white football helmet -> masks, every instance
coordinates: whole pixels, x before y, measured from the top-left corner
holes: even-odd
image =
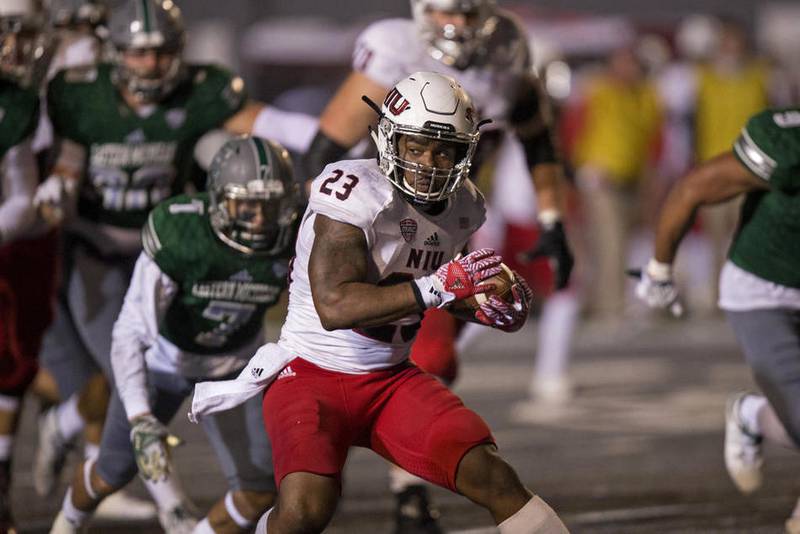
[[[110,39],[116,52],[114,76],[115,83],[125,88],[142,103],[155,103],[167,96],[182,81],[185,71],[182,56],[185,40],[185,32],[181,12],[172,0],[127,0],[112,11],[109,24]],[[141,74],[127,67],[123,56],[125,51],[155,49],[162,53],[173,55],[166,72]]]
[[[481,49],[496,27],[495,0],[411,0],[412,14],[421,37],[427,44],[431,56],[447,65],[460,69],[467,68],[474,55]],[[461,27],[448,23],[441,25],[435,21],[432,12],[466,15],[466,24]]]
[[[209,169],[207,184],[211,225],[218,237],[229,246],[243,253],[281,254],[291,243],[294,223],[298,216],[299,188],[293,177],[292,164],[287,150],[277,143],[256,137],[243,136],[229,141],[216,153]]]
[[[477,112],[470,97],[454,79],[434,72],[417,72],[402,80],[389,91],[383,103],[377,130],[371,133],[378,150],[379,166],[390,182],[414,202],[425,203],[441,201],[456,191],[468,177],[472,160],[479,137]],[[398,143],[401,136],[416,136],[450,143],[456,147],[454,165],[450,168],[441,168],[410,161],[398,152]],[[427,182],[427,187],[420,187],[417,182]],[[418,176],[426,176],[426,180],[419,180]]]
[[[0,75],[26,87],[36,87],[44,77],[55,49],[55,42],[50,38],[46,28],[44,14],[35,0],[0,0]]]

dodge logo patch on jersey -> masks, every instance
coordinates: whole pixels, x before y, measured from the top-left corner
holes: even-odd
[[[415,238],[417,231],[417,223],[413,219],[407,218],[400,221],[399,225],[400,225],[401,234],[403,238],[406,242],[411,242]]]

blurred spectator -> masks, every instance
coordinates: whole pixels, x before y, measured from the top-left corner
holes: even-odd
[[[589,308],[597,318],[613,320],[624,311],[625,280],[623,275],[630,228],[638,218],[640,207],[640,197],[651,154],[658,143],[662,120],[662,111],[655,87],[649,81],[633,46],[626,46],[612,52],[602,70],[587,81],[580,106],[580,119],[572,157],[577,169],[577,177],[588,224],[589,252],[594,273],[589,273],[591,280],[588,286]]]

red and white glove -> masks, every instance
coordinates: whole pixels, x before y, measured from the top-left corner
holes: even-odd
[[[475,250],[463,257],[459,255],[451,261],[443,265],[433,274],[414,280],[412,286],[415,290],[415,295],[421,306],[426,309],[433,307],[441,308],[453,302],[493,289],[494,285],[488,284],[481,285],[481,282],[501,272],[501,258],[490,248]]]
[[[533,293],[525,280],[515,272],[514,274],[516,281],[511,289],[514,300],[511,305],[495,295],[490,296],[488,300],[480,305],[480,309],[475,312],[475,318],[485,325],[508,332],[513,332],[518,330],[523,326],[529,315],[529,307],[533,297]]]

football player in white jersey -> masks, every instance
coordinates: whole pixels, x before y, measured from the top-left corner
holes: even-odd
[[[496,7],[493,0],[411,0],[413,19],[387,19],[372,24],[359,36],[353,56],[353,70],[320,116],[320,127],[305,159],[309,177],[316,176],[326,164],[336,160],[366,135],[375,117],[360,101],[363,94],[378,102],[394,84],[416,70],[437,71],[456,78],[471,95],[481,116],[493,121],[483,136],[475,167],[490,159],[495,161],[486,223],[473,239],[473,246],[502,249],[507,226],[531,228],[538,217],[540,237],[537,247],[526,254],[526,260],[547,255],[556,265],[556,290],[566,287],[573,262],[561,221],[561,168],[550,130],[547,105],[533,71],[526,33],[514,16]],[[457,328],[452,317],[434,310],[426,314],[411,357],[420,367],[450,383],[456,378],[457,364],[454,341]],[[560,292],[544,302],[537,357],[559,360],[539,368],[564,369],[577,310],[577,300],[571,292]],[[408,509],[405,496],[425,501],[424,489],[397,471],[392,474],[392,489],[398,497],[397,511]],[[563,397],[568,387],[561,370],[548,377],[536,376],[537,393],[553,392],[550,397]],[[427,512],[420,510],[413,515],[426,516]]]
[[[350,446],[367,446],[391,462],[428,481],[457,492],[488,509],[503,534],[567,532],[554,510],[522,484],[515,472],[498,454],[487,424],[436,378],[410,363],[408,356],[423,310],[447,307],[454,302],[488,290],[484,281],[500,271],[500,258],[489,248],[458,256],[484,219],[484,197],[467,178],[479,136],[477,112],[469,96],[453,78],[430,72],[417,72],[400,81],[384,98],[378,127],[374,135],[380,159],[341,161],[328,165],[312,183],[309,204],[301,222],[291,280],[289,310],[277,347],[291,358],[262,398],[265,424],[272,441],[275,478],[279,487],[278,504],[259,521],[255,532],[321,532],[333,516],[341,491],[341,474]],[[477,321],[508,331],[518,330],[526,321],[531,291],[521,278],[513,287],[513,304],[492,296],[474,313]]]

